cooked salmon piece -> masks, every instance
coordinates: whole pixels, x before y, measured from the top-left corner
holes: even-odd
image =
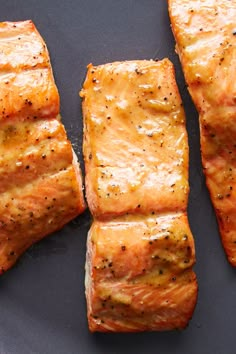
[[[207,184],[218,221],[223,246],[231,266],[236,266],[236,147],[235,141],[236,137],[235,123],[236,117],[236,82],[234,78],[236,70],[236,1],[216,0],[189,1],[185,0],[169,0],[169,10],[172,27],[176,42],[176,48],[180,58],[188,88],[199,113],[201,142],[202,162]]]
[[[144,214],[152,212],[160,212],[185,210],[188,193],[188,145],[183,110],[173,74],[173,69],[168,60],[160,62],[150,61],[141,61],[119,62],[95,67],[89,64],[87,76],[81,94],[83,98],[83,109],[85,120],[84,154],[86,173],[85,179],[87,200],[92,214],[100,219],[130,213],[137,213]]]
[[[22,22],[6,22],[0,24],[0,107],[0,210],[0,274],[11,267],[22,253],[31,245],[45,236],[61,228],[84,210],[85,206],[82,188],[82,183],[80,167],[59,117],[59,96],[54,80],[46,46],[31,20]]]
[[[81,93],[83,99],[84,133],[83,149],[86,173],[85,180],[88,205],[94,218],[88,237],[87,246],[85,283],[88,321],[90,331],[113,332],[125,332],[167,330],[185,327],[192,315],[196,303],[197,293],[197,283],[195,274],[192,269],[195,262],[194,240],[189,226],[186,211],[189,191],[188,176],[188,146],[184,112],[175,80],[173,66],[168,59],[161,61],[134,61],[118,62],[97,66],[89,65],[87,75]]]
[[[0,23],[0,85],[1,89],[0,106],[0,120],[10,119],[13,123],[13,119],[20,120],[46,118],[55,118],[59,113],[59,97],[57,88],[55,84],[51,67],[48,51],[45,43],[32,22],[33,21],[24,21],[20,22],[6,22]]]
[[[157,216],[136,216],[132,215],[109,221],[94,221],[88,235],[86,271],[86,290],[89,327],[91,331],[109,331],[128,332],[152,330],[168,330],[185,327],[191,316],[196,303],[197,285],[195,273],[191,270],[195,260],[193,239],[188,224],[186,216],[182,212]]]

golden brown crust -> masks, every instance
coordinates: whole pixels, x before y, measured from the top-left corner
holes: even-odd
[[[167,330],[185,327],[192,315],[196,303],[197,293],[197,282],[192,267],[195,262],[195,254],[194,243],[187,219],[186,212],[189,188],[188,181],[188,148],[184,114],[174,75],[173,65],[166,59],[160,62],[141,61],[117,62],[96,67],[89,65],[88,72],[81,94],[83,101],[84,127],[84,142],[83,146],[86,174],[86,193],[89,207],[95,219],[88,235],[86,269],[86,294],[89,329],[93,331],[106,331],[127,332],[154,330]]]
[[[143,213],[185,210],[189,191],[188,180],[188,145],[185,130],[185,119],[180,98],[173,74],[173,67],[167,59],[161,62],[149,61],[117,62],[96,67],[89,65],[88,72],[81,94],[83,98],[83,110],[85,118],[84,156],[86,171],[86,193],[91,213],[98,218],[104,218],[131,213]]]
[[[236,7],[235,1],[207,0],[199,1],[175,0],[169,0],[169,9],[173,32],[177,43],[177,49],[191,96],[199,112],[201,136],[201,143],[202,161],[207,184],[216,213],[218,221],[223,245],[230,263],[236,267],[236,188],[235,184],[236,172],[236,165],[235,161],[236,147],[235,143],[236,137],[235,125],[236,113],[236,84],[234,78],[236,67],[236,34],[235,29]]]
[[[4,22],[0,24],[1,53],[0,54],[0,83],[1,89],[0,112],[0,119],[3,120],[15,119],[19,120],[43,118],[55,118],[59,113],[59,97],[53,76],[47,48],[42,38],[39,34],[32,21],[24,21],[22,22]]]
[[[134,215],[109,222],[95,221],[91,228],[88,239],[88,247],[89,253],[87,261],[90,265],[87,282],[88,319],[90,331],[123,331],[166,330],[185,327],[191,317],[196,302],[197,292],[197,282],[192,267],[195,262],[194,245],[186,215],[169,215],[159,217],[151,216],[138,217],[135,221]]]
[[[15,22],[0,23],[0,37],[1,41],[0,66],[0,181],[0,274],[12,266],[24,251],[35,242],[60,228],[84,210],[85,206],[82,190],[82,184],[79,165],[73,161],[73,156],[71,144],[67,138],[65,130],[57,115],[59,111],[59,98],[53,77],[46,45],[31,21]]]

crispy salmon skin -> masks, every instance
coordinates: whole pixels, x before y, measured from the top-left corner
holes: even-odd
[[[48,52],[45,44],[31,20],[21,22],[8,22],[0,23],[0,165],[0,274],[10,268],[24,251],[35,242],[60,228],[84,210],[85,206],[82,189],[82,182],[80,168],[59,116],[59,97],[53,76]]]
[[[86,291],[88,322],[91,331],[114,332],[159,331],[185,327],[192,315],[196,303],[197,293],[197,283],[195,274],[192,269],[195,262],[195,252],[193,236],[189,227],[186,211],[189,191],[188,178],[188,146],[184,112],[175,80],[173,66],[168,59],[159,62],[143,60],[139,61],[116,62],[95,67],[90,64],[81,95],[83,99],[84,131],[83,147],[86,175],[85,180],[88,205],[95,219],[88,234],[87,246],[85,287]]]
[[[236,137],[235,123],[236,119],[236,82],[234,78],[236,70],[236,1],[216,0],[189,1],[185,0],[169,0],[169,10],[172,27],[176,42],[176,48],[180,58],[190,93],[198,110],[200,123],[202,162],[207,184],[218,221],[223,246],[229,261],[232,265],[236,267],[236,186],[235,182],[236,174],[236,147],[235,143]]]

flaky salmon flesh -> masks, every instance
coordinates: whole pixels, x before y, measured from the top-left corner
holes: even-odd
[[[188,178],[188,146],[184,112],[175,80],[173,66],[168,59],[161,61],[134,61],[118,62],[97,66],[90,64],[81,94],[83,101],[84,131],[83,149],[86,175],[85,179],[87,202],[94,219],[88,235],[86,262],[86,276],[85,280],[88,322],[91,331],[114,332],[129,332],[153,330],[168,330],[185,327],[192,315],[197,297],[197,283],[195,274],[192,269],[195,262],[195,252],[193,236],[190,230],[186,213],[189,189]]]
[[[59,97],[53,76],[48,52],[45,44],[31,20],[21,22],[8,22],[0,23],[0,183],[0,273],[4,272],[13,265],[21,254],[31,245],[45,236],[59,229],[83,211],[85,207],[82,189],[81,171],[59,116]]]
[[[169,10],[172,28],[176,41],[176,48],[181,61],[185,77],[190,93],[199,113],[201,141],[202,162],[207,184],[218,221],[223,246],[229,261],[232,265],[236,266],[236,137],[236,82],[235,78],[236,66],[236,1],[220,0],[169,0]]]

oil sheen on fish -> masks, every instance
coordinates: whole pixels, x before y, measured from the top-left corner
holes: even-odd
[[[192,269],[195,259],[194,241],[189,226],[186,212],[189,189],[188,178],[188,146],[184,112],[175,80],[173,66],[168,59],[158,62],[145,60],[139,61],[116,62],[98,66],[89,65],[87,75],[81,93],[83,99],[84,133],[83,149],[86,174],[85,180],[87,201],[94,219],[88,235],[85,279],[88,321],[90,330],[107,332],[130,332],[152,330],[167,330],[185,327],[192,315],[195,306],[197,294],[197,283],[195,274]]]
[[[199,1],[193,0],[169,0],[169,11],[174,35],[177,43],[176,48],[181,61],[188,88],[199,113],[201,141],[202,162],[207,184],[218,221],[223,246],[229,261],[232,265],[236,267],[236,143],[236,131],[235,127],[236,115],[236,82],[234,78],[236,70],[236,0],[203,0]]]
[[[59,97],[53,76],[48,52],[45,44],[31,20],[21,22],[6,22],[0,23],[0,179],[0,273],[4,272],[13,265],[21,254],[31,245],[45,236],[57,230],[83,211],[85,207],[82,189],[82,185],[80,168],[59,116]]]

